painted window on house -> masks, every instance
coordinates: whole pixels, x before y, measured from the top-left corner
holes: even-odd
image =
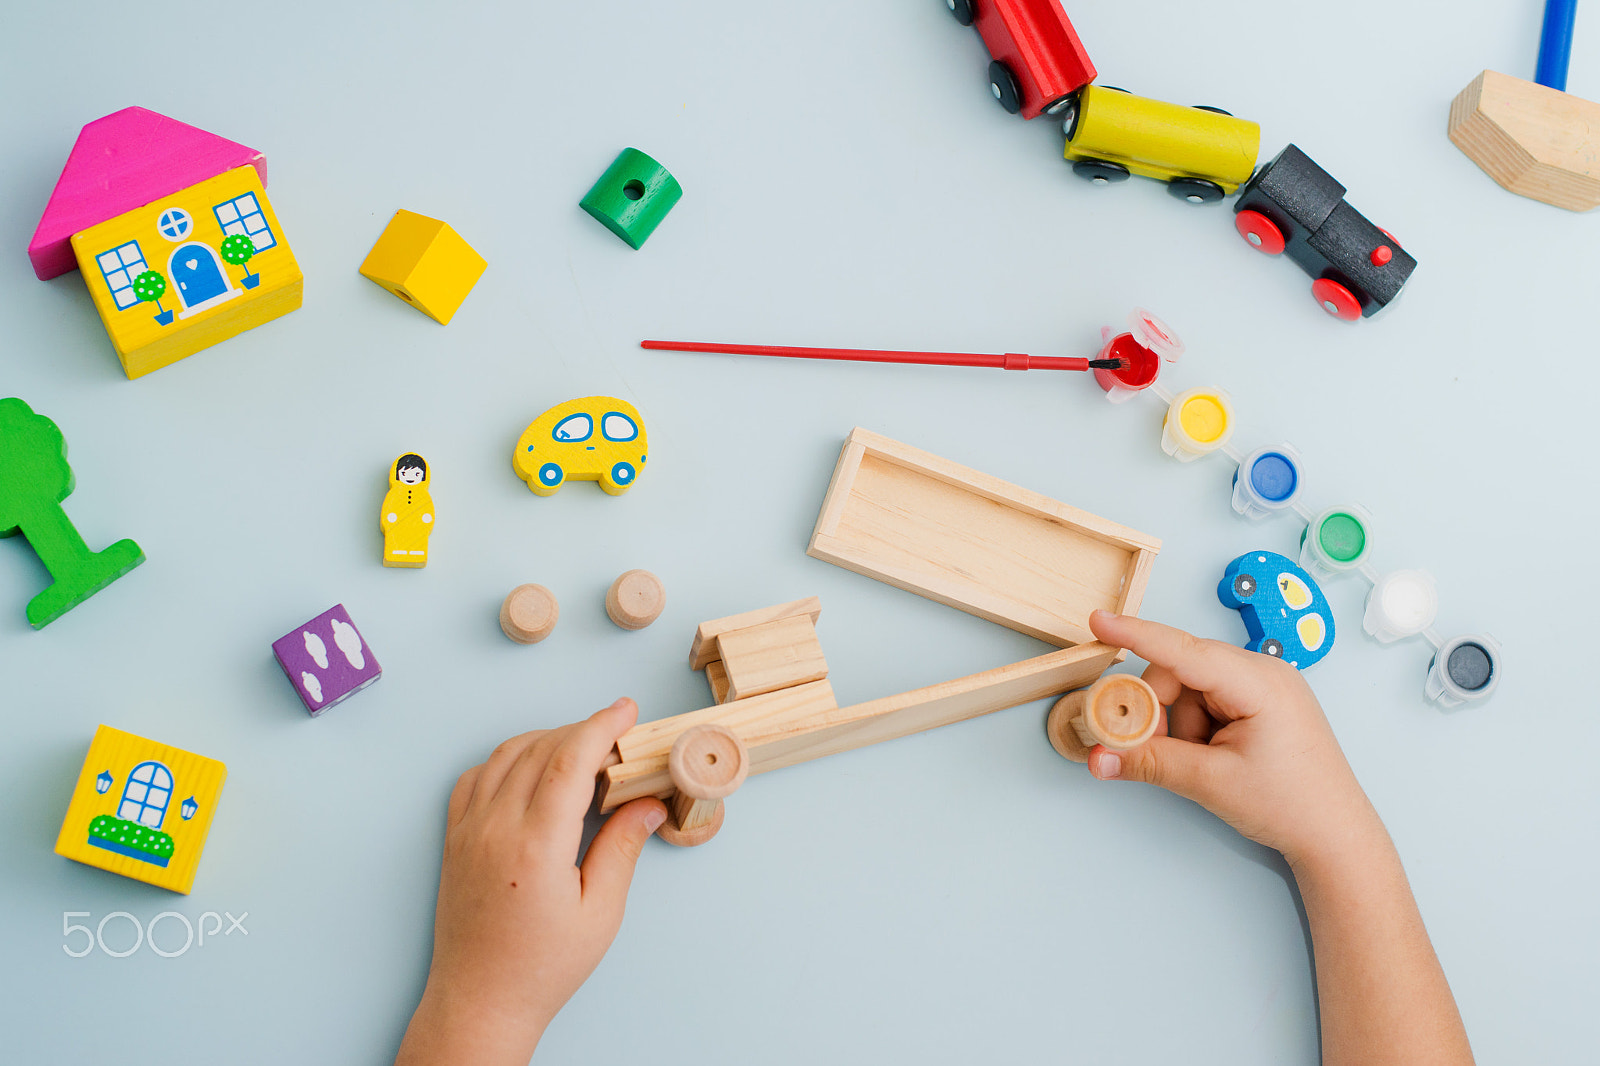
[[[217,205],[214,210],[218,221],[226,235],[245,234],[250,237],[258,253],[275,246],[276,240],[266,221],[257,197],[251,192]]]
[[[171,242],[176,242],[186,239],[192,230],[192,219],[188,212],[180,208],[168,208],[162,212],[157,221],[157,228],[163,238]]]
[[[133,280],[148,268],[137,241],[132,241],[97,256],[96,261],[107,283],[116,306],[120,309],[125,309],[138,303],[138,298],[133,289]]]
[[[159,762],[149,761],[137,765],[129,776],[118,810],[118,817],[158,830],[162,824],[171,795],[173,779],[169,769]]]

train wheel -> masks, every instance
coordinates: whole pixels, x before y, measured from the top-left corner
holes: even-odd
[[[1073,96],[1068,94],[1053,101],[1043,108],[1043,113],[1052,116],[1059,116],[1073,101]]]
[[[997,60],[990,63],[989,72],[992,93],[1000,104],[1008,113],[1017,114],[1021,108],[1020,89],[1014,76],[1005,63]]]
[[[1230,117],[1234,117],[1232,112],[1214,106],[1206,105],[1191,105],[1195,109],[1210,112]]]
[[[1073,163],[1073,172],[1078,176],[1099,185],[1111,184],[1128,180],[1130,173],[1127,168],[1111,162],[1096,160],[1081,160]]]
[[[1323,278],[1315,281],[1312,287],[1313,295],[1327,313],[1343,321],[1355,322],[1361,318],[1361,306],[1355,296],[1344,286],[1330,279]]]
[[[1167,183],[1168,192],[1176,198],[1195,204],[1216,202],[1224,198],[1225,192],[1219,185],[1202,179],[1188,178],[1176,178]]]
[[[1245,210],[1237,212],[1235,222],[1236,228],[1242,237],[1255,248],[1265,254],[1274,255],[1281,254],[1284,250],[1286,243],[1283,233],[1271,220],[1261,213],[1251,210]]]
[[[954,17],[962,26],[971,26],[974,16],[972,5],[972,0],[947,0],[947,6]]]

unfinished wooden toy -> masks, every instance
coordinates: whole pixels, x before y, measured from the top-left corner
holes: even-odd
[[[623,573],[610,586],[606,599],[607,614],[615,624],[624,629],[637,630],[647,627],[659,617],[665,605],[664,588],[659,578],[648,570],[636,569]]]
[[[513,589],[503,601],[499,615],[501,628],[508,638],[520,644],[534,644],[546,639],[553,630],[559,618],[559,603],[547,587],[536,584],[522,584]]]
[[[1160,723],[1161,705],[1153,689],[1142,679],[1130,674],[1108,674],[1087,688],[1069,693],[1055,704],[1047,719],[1047,735],[1053,748],[1063,757],[1084,764],[1096,744],[1114,751],[1130,750],[1146,742],[1154,735]]]
[[[84,126],[30,243],[29,253],[37,275],[43,280],[79,267],[127,376],[133,379],[300,307],[303,278],[264,189],[266,164],[259,152],[147,110],[132,106]]]
[[[644,152],[630,147],[621,152],[580,202],[581,208],[604,225],[635,250],[639,250],[682,196],[681,186],[669,171]]]
[[[545,411],[526,429],[516,443],[512,467],[536,495],[552,496],[568,481],[597,481],[606,493],[619,496],[630,489],[646,463],[648,451],[646,430],[637,409],[626,401],[610,396],[593,396],[571,400]]]
[[[620,737],[599,783],[602,811],[650,794],[678,803],[670,753],[681,736],[701,725],[721,725],[743,744],[750,773],[759,773],[964,720],[1089,685],[1125,653],[1093,641],[1087,627],[1089,610],[1102,606],[1132,614],[1138,609],[1160,541],[912,448],[858,429],[846,443],[818,523],[818,535],[833,562],[1025,632],[1036,631],[1061,644],[1088,641],[1028,660],[909,692],[842,708],[837,703],[813,631],[821,607],[815,597],[701,624],[691,645],[690,666],[706,671],[716,703],[702,710],[639,724]],[[781,687],[736,699],[729,686],[744,672],[776,663]],[[1062,612],[1057,624],[1045,626],[1046,603]],[[800,671],[797,664],[814,660],[818,668]]]
[[[68,463],[65,439],[53,421],[35,413],[21,398],[0,399],[0,538],[22,534],[51,575],[52,584],[32,598],[25,611],[31,626],[40,629],[142,563],[145,555],[135,542],[126,538],[99,552],[91,552],[61,505],[74,488],[74,475]]]
[[[224,763],[100,724],[81,769],[54,850],[72,860],[181,893],[189,894],[228,771]]]
[[[405,210],[397,211],[360,267],[360,273],[442,324],[448,324],[486,269],[486,261],[445,222]]]
[[[1600,205],[1600,104],[1565,93],[1577,0],[1547,0],[1534,83],[1486,69],[1452,101],[1447,128],[1451,141],[1497,183],[1517,194],[1572,211],[1585,211]]]
[[[725,814],[724,798],[736,791],[749,773],[749,756],[744,744],[732,730],[723,725],[705,724],[685,730],[674,742],[668,756],[668,773],[675,791],[667,820],[656,831],[665,842],[678,846],[696,846],[710,840],[722,827]]]
[[[342,604],[337,605],[274,642],[271,650],[311,715],[315,717],[379,679],[383,670]]]
[[[383,565],[387,567],[421,568],[427,565],[429,538],[434,527],[434,509],[429,490],[429,478],[426,460],[414,453],[406,453],[398,458],[389,470],[389,489],[383,502],[380,525],[384,536]]]

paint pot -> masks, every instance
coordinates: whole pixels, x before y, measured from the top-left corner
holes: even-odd
[[[1101,359],[1120,358],[1128,360],[1129,366],[1119,370],[1096,369],[1093,376],[1112,403],[1122,403],[1157,381],[1161,361],[1174,362],[1184,353],[1184,343],[1160,320],[1143,308],[1135,308],[1128,316],[1129,331],[1110,338],[1096,357]]]
[[[1303,533],[1300,560],[1302,566],[1329,574],[1360,568],[1369,554],[1371,543],[1370,527],[1371,516],[1364,508],[1357,506],[1329,508],[1317,516]]]
[[[1165,417],[1161,444],[1163,451],[1183,462],[1189,462],[1222,448],[1231,437],[1235,426],[1235,417],[1228,393],[1213,387],[1200,387],[1185,391],[1172,399]]]
[[[1420,570],[1400,570],[1383,576],[1374,586],[1367,598],[1363,626],[1367,634],[1382,643],[1388,643],[1418,634],[1431,625],[1437,616],[1439,601],[1435,580],[1430,573]]]
[[[1302,483],[1299,454],[1290,445],[1259,448],[1245,457],[1234,476],[1233,507],[1236,512],[1251,518],[1265,518],[1276,512],[1291,508],[1300,495]]]
[[[1425,695],[1442,706],[1451,707],[1488,697],[1498,684],[1501,671],[1501,655],[1499,643],[1490,635],[1455,636],[1440,646],[1430,666],[1425,685]]]

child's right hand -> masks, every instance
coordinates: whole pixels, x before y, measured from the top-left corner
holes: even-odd
[[[1281,852],[1293,865],[1324,849],[1335,848],[1382,825],[1346,760],[1317,699],[1297,669],[1280,660],[1141,619],[1096,610],[1090,617],[1090,628],[1101,642],[1132,651],[1152,664],[1143,673],[1165,708],[1159,733],[1143,746],[1119,753],[1096,746],[1088,763],[1096,778],[1134,780],[1155,784],[1199,803],[1247,837]]]

